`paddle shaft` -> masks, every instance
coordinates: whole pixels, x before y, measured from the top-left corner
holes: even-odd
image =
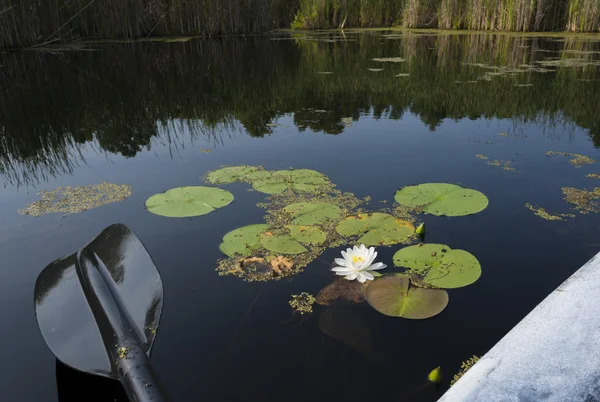
[[[167,402],[166,392],[151,365],[144,349],[140,344],[139,338],[127,315],[120,306],[117,294],[111,288],[110,282],[104,278],[111,273],[93,252],[84,249],[79,251],[77,261],[77,272],[82,288],[100,332],[105,347],[111,363],[116,370],[119,379],[128,397],[131,402]]]

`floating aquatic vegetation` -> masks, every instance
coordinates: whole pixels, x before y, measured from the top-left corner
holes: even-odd
[[[378,62],[385,62],[398,63],[405,62],[406,60],[406,59],[399,57],[392,57],[388,58],[374,58],[371,60]]]
[[[258,178],[252,181],[252,185],[255,190],[268,194],[278,194],[290,189],[294,191],[315,193],[324,188],[330,184],[329,179],[324,175],[316,171],[307,169],[299,169],[297,170],[279,170]]]
[[[350,281],[340,278],[335,280],[320,290],[316,297],[316,302],[321,305],[328,306],[332,305],[339,300],[352,304],[360,303],[366,300],[366,288],[369,282],[361,283],[357,281]]]
[[[341,122],[347,127],[351,127],[352,125],[353,120],[352,117],[343,117],[342,119],[341,117]]]
[[[286,127],[285,125],[276,123],[269,123],[267,124],[266,125],[266,126],[271,127]]]
[[[600,174],[591,173],[586,175],[586,178],[589,178],[600,179]]]
[[[400,73],[396,75],[394,76],[396,77],[408,77],[411,75],[408,73]]]
[[[41,190],[38,194],[41,199],[30,204],[25,208],[17,211],[20,215],[39,216],[50,213],[56,212],[73,214],[123,200],[132,195],[131,186],[127,185],[120,185],[106,182],[102,182],[97,185],[73,186],[61,186],[51,191]]]
[[[223,237],[223,240],[219,247],[224,254],[230,257],[234,257],[235,255],[248,256],[252,255],[257,250],[261,247],[260,240],[260,235],[268,230],[268,225],[264,224],[255,224],[242,227],[229,232]]]
[[[476,156],[478,159],[487,160],[489,159],[489,157],[479,154],[476,155]]]
[[[315,226],[303,225],[290,225],[290,226],[285,227],[289,229],[291,237],[301,243],[305,244],[309,244],[318,245],[323,244],[326,240],[326,233],[319,228]]]
[[[347,280],[352,281],[356,279],[359,283],[364,283],[369,280],[370,281],[382,275],[378,271],[388,266],[380,262],[374,263],[377,253],[373,247],[367,249],[363,243],[359,246],[355,246],[346,250],[341,253],[343,258],[335,258],[335,265],[331,270],[337,275],[342,276]]]
[[[413,246],[405,247],[394,254],[393,259],[395,266],[407,268],[413,273],[417,274],[423,277],[423,282],[436,287],[449,289],[463,287],[471,284],[478,280],[481,275],[481,266],[476,257],[464,250],[453,250],[448,246],[440,244],[421,244]]]
[[[294,265],[296,261],[284,256],[277,256],[266,254],[262,258],[261,256],[245,257],[238,256],[218,261],[217,271],[220,276],[227,275],[231,275],[236,276],[249,282],[260,281],[278,280],[284,277],[296,274],[300,270]]]
[[[470,368],[480,360],[480,356],[472,355],[474,356],[466,361],[462,362],[461,367],[458,373],[454,375],[454,376],[450,383],[450,386],[454,385]]]
[[[507,137],[509,137],[509,134],[505,132],[501,132],[497,134],[500,136]]]
[[[537,208],[528,203],[524,206],[532,211],[537,216],[543,219],[553,221],[566,221],[566,218],[573,218],[576,216],[572,214],[563,214],[553,215],[549,213],[542,207]]]
[[[448,304],[448,295],[446,291],[439,289],[431,289],[416,287],[412,285],[409,276],[402,274],[389,275],[374,281],[367,287],[367,301],[374,309],[383,314],[394,317],[399,317],[411,319],[424,319],[432,317],[442,312]]]
[[[308,251],[305,247],[292,236],[290,235],[274,235],[269,232],[260,235],[260,242],[263,247],[268,250],[277,253],[285,254],[289,255],[300,254]]]
[[[364,244],[368,246],[373,245],[389,245],[401,243],[409,243],[414,240],[415,227],[411,222],[399,219],[385,213],[376,212],[374,213],[360,213],[354,216],[350,216],[341,222],[336,226],[336,230],[341,236],[348,237],[355,237],[360,236],[355,242]]]
[[[380,72],[385,70],[381,68],[380,68],[369,68],[366,70],[373,72]]]
[[[546,67],[559,67],[570,68],[592,66],[600,66],[600,60],[594,60],[579,58],[563,58],[559,59],[549,59],[536,61],[536,63]]]
[[[483,211],[487,207],[489,202],[487,197],[479,191],[460,187],[456,185],[444,183],[427,183],[413,186],[406,186],[396,192],[395,199],[399,204],[411,207],[422,207],[423,212],[434,215],[443,216],[461,216],[473,214]]]
[[[501,165],[504,170],[511,171],[515,170],[515,169],[511,164],[512,162],[510,161],[495,160],[491,161],[488,161],[486,165],[500,167]]]
[[[516,84],[513,86],[518,87],[533,87],[533,84]]]
[[[327,309],[320,314],[319,319],[319,328],[323,333],[336,340],[355,350],[368,355],[372,354],[372,339],[368,324],[360,315],[348,308],[334,307]]]
[[[155,214],[168,217],[192,217],[207,214],[227,205],[233,201],[234,197],[231,193],[225,190],[213,187],[197,186],[188,186],[171,189],[163,193],[156,194],[148,198],[145,203],[147,210]]]
[[[600,212],[600,205],[598,201],[600,198],[600,188],[596,188],[592,191],[583,190],[569,187],[563,187],[562,191],[565,196],[565,201],[575,205],[575,210],[582,214],[597,212]]]
[[[580,154],[565,152],[561,152],[549,151],[545,154],[548,156],[556,155],[567,156],[573,157],[574,158],[568,161],[572,164],[576,167],[580,167],[585,164],[592,164],[596,162],[596,160]]]
[[[323,71],[321,72],[317,72],[317,74],[326,75],[330,75],[335,73],[327,71]]]
[[[261,166],[256,166],[242,165],[240,166],[236,166],[224,167],[214,171],[209,172],[205,177],[206,181],[212,184],[226,184],[234,182],[252,182],[250,181],[264,175],[269,176],[268,172]]]
[[[209,149],[202,148],[201,150],[200,148],[200,153],[208,153],[213,152],[211,151],[213,150]]]
[[[426,229],[425,223],[421,223],[416,229],[415,232],[416,234],[421,236],[425,235]]]
[[[289,302],[289,304],[295,312],[302,314],[300,315],[308,314],[314,312],[312,307],[315,301],[315,297],[310,294],[306,292],[302,292],[301,294],[297,295],[292,295],[292,299]]]

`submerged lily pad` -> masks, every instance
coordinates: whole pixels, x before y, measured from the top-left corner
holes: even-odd
[[[346,308],[334,307],[326,310],[321,313],[319,317],[319,328],[323,333],[355,350],[368,355],[372,354],[372,339],[368,323],[359,315],[355,312]]]
[[[328,306],[333,305],[336,301],[340,300],[350,304],[354,304],[364,302],[366,299],[366,288],[367,283],[363,284],[357,281],[349,281],[343,278],[335,279],[335,280],[320,290],[316,297],[316,302],[321,305]]]
[[[489,200],[484,194],[478,191],[461,187],[453,184],[441,183],[426,183],[413,186],[406,186],[396,192],[395,199],[399,204],[406,205],[412,207],[422,207],[424,212],[434,215],[443,216],[463,216],[477,213],[482,211],[488,206]]]
[[[253,188],[258,191],[268,194],[279,194],[289,189],[301,192],[317,192],[323,186],[329,183],[328,177],[314,170],[302,169],[297,170],[284,170],[276,171],[267,176],[259,178],[253,182]]]
[[[299,254],[309,251],[291,235],[276,235],[269,233],[264,233],[260,235],[260,242],[264,248],[270,251],[281,254],[292,255]]]
[[[186,186],[171,189],[163,193],[156,194],[148,198],[145,204],[148,211],[158,215],[169,217],[188,217],[204,215],[227,205],[233,201],[234,197],[230,192],[219,188],[200,186]]]
[[[301,243],[306,244],[313,244],[317,245],[322,244],[326,241],[326,233],[317,227],[313,226],[295,225],[291,225],[287,227],[290,231],[290,234],[293,238]]]
[[[298,202],[285,207],[284,210],[289,213],[294,217],[293,223],[297,225],[310,225],[321,224],[328,220],[334,220],[340,218],[342,213],[341,208],[336,205],[326,202]]]
[[[393,259],[395,266],[404,267],[409,269],[414,272],[423,276],[423,282],[437,287],[446,289],[463,287],[471,284],[478,280],[481,275],[481,266],[477,258],[468,252],[463,250],[453,250],[448,246],[440,244],[422,244],[403,248],[394,254]]]
[[[250,256],[253,252],[261,247],[259,236],[267,230],[268,225],[264,224],[255,224],[242,227],[229,232],[223,237],[223,241],[219,247],[222,252],[228,256],[232,257],[237,254],[243,256]]]
[[[249,175],[253,173],[256,174],[262,174],[266,173],[268,176],[268,172],[264,171],[261,167],[255,166],[241,165],[243,166],[234,166],[222,168],[211,172],[205,177],[207,181],[212,184],[225,184],[239,181],[243,181],[244,179],[249,178]]]
[[[395,218],[389,214],[381,213],[374,213],[370,214],[359,214],[356,216],[351,216],[340,222],[336,227],[336,231],[342,236],[346,237],[362,235],[357,242],[368,246],[381,245],[390,245],[400,243],[409,240],[414,234],[415,228],[411,222]]]
[[[411,319],[424,319],[432,317],[438,314],[444,310],[448,303],[448,295],[446,291],[439,289],[429,289],[417,287],[413,287],[408,276],[403,274],[396,274],[374,280],[367,288],[367,301],[374,309],[383,314],[394,317],[399,317]]]

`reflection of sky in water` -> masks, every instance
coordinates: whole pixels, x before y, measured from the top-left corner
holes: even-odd
[[[239,48],[240,65],[213,67],[222,57],[215,51],[212,70],[198,62],[195,72],[174,49],[171,56],[180,62],[180,70],[149,71],[156,83],[167,79],[156,92],[120,93],[113,88],[129,89],[126,79],[145,89],[145,75],[119,77],[109,66],[93,72],[113,86],[86,81],[80,94],[67,85],[63,94],[79,101],[95,99],[107,108],[96,116],[98,107],[77,108],[64,99],[65,116],[46,114],[47,124],[59,127],[68,116],[72,124],[64,132],[97,132],[98,140],[74,145],[80,162],[69,175],[50,176],[47,182],[17,188],[8,183],[0,189],[0,259],[0,316],[5,324],[0,331],[0,339],[11,346],[0,355],[7,364],[0,381],[10,400],[55,401],[54,361],[37,330],[31,303],[34,279],[49,262],[75,251],[108,225],[119,222],[129,225],[146,245],[164,279],[165,305],[152,360],[174,400],[209,398],[216,400],[301,400],[362,400],[409,393],[426,381],[427,372],[441,364],[449,379],[464,359],[484,352],[598,249],[588,246],[597,235],[598,217],[592,214],[566,222],[544,222],[524,207],[527,202],[553,213],[568,213],[560,187],[592,188],[596,183],[584,175],[599,172],[597,164],[574,168],[565,156],[546,157],[547,150],[596,155],[589,133],[594,82],[571,86],[580,76],[572,69],[553,74],[495,78],[493,92],[473,83],[469,90],[446,86],[456,80],[476,79],[481,72],[460,67],[469,49],[447,47],[444,58],[427,49],[436,45],[435,38],[421,38],[414,49],[399,40],[352,42],[346,52],[317,41],[315,54],[291,41],[252,42]],[[145,212],[144,201],[151,195],[178,186],[203,184],[201,178],[209,169],[238,164],[261,164],[267,169],[308,168],[325,173],[340,190],[373,197],[370,207],[377,210],[382,199],[392,203],[395,191],[401,186],[429,182],[451,182],[482,191],[491,200],[488,208],[478,215],[455,218],[420,216],[427,225],[427,241],[469,251],[481,261],[482,279],[470,287],[449,291],[449,307],[437,317],[420,322],[387,319],[362,303],[351,310],[369,325],[375,360],[357,353],[318,333],[318,312],[297,328],[287,304],[291,294],[314,293],[332,281],[324,264],[316,262],[290,281],[251,285],[234,278],[221,278],[214,273],[221,237],[232,229],[261,221],[264,211],[254,205],[265,197],[242,183],[221,186],[234,194],[234,203],[207,215],[189,219],[168,219]],[[16,210],[37,199],[38,189],[103,181],[133,185],[133,195],[122,202],[70,216],[55,214],[34,218],[17,215]],[[383,73],[367,72],[370,58],[421,55],[406,63],[385,63]],[[10,122],[30,133],[46,132],[38,115],[27,121]],[[488,165],[476,155],[512,162],[515,172]],[[101,150],[117,148],[117,142],[137,151],[133,158]],[[390,264],[397,247],[381,248],[378,260]],[[439,395],[425,390],[414,395],[413,401],[435,401]],[[359,389],[352,386],[356,374],[378,387]],[[14,138],[7,138],[23,154],[36,152]],[[178,45],[190,51],[188,62],[195,62],[194,40]],[[182,124],[203,117],[204,132]],[[328,250],[320,257],[327,262],[338,256],[340,250]],[[532,81],[535,87],[515,88],[512,84]],[[253,300],[257,300],[240,330],[240,323]],[[484,46],[478,54],[491,59],[493,52]],[[315,77],[314,71],[334,71],[334,75]],[[341,122],[343,117],[354,117],[350,128]],[[411,71],[410,77],[390,77],[402,71]],[[130,101],[119,105],[106,101],[111,98]],[[329,111],[320,117],[306,108]],[[248,131],[265,134],[263,138],[248,136]],[[585,70],[585,79],[594,78],[594,71]],[[338,135],[323,134],[319,125],[333,132]],[[366,81],[382,75],[384,82]],[[31,377],[36,378],[36,387],[29,386]],[[358,76],[341,72],[362,71]],[[368,53],[359,56],[359,45]],[[138,65],[152,65],[142,58]]]

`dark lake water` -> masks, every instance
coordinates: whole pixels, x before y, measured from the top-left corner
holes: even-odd
[[[585,175],[600,172],[599,163],[574,167],[565,156],[545,156],[548,151],[576,153],[599,159],[600,131],[600,37],[532,37],[486,34],[446,35],[351,31],[341,34],[307,34],[166,43],[151,42],[90,45],[75,49],[36,51],[2,55],[0,62],[0,262],[0,328],[3,400],[11,401],[125,400],[116,382],[88,377],[57,364],[38,330],[33,307],[33,288],[37,275],[49,263],[80,248],[110,223],[126,223],[144,242],[160,271],[164,285],[164,311],[151,359],[174,401],[360,401],[364,400],[433,401],[439,398],[463,360],[486,352],[539,302],[600,249],[599,218],[593,212],[564,221],[543,221],[524,206],[529,203],[555,213],[570,213],[573,206],[563,201],[562,186],[591,190],[600,182]],[[371,334],[374,360],[319,332],[320,305],[302,322],[287,305],[291,295],[305,291],[315,294],[332,280],[326,264],[317,260],[296,276],[265,283],[248,283],[234,277],[219,277],[215,271],[222,235],[235,228],[261,221],[265,211],[255,205],[266,197],[241,183],[221,186],[236,195],[233,204],[204,216],[174,220],[149,213],[143,205],[148,196],[178,186],[203,185],[202,175],[223,165],[259,164],[268,169],[306,168],[325,173],[340,190],[371,198],[370,208],[378,209],[382,200],[392,204],[397,188],[425,182],[448,182],[479,190],[489,197],[489,207],[479,214],[454,218],[421,215],[428,227],[427,241],[467,250],[479,259],[483,272],[479,281],[465,288],[449,290],[450,304],[438,317],[419,321],[385,317],[364,303],[350,307]],[[105,181],[132,185],[133,193],[127,200],[73,215],[51,214],[35,217],[18,215],[17,210],[38,199],[37,191],[64,185],[96,184]],[[446,376],[439,391],[426,386],[428,372],[441,364]],[[392,256],[400,246],[379,247],[379,260],[392,267]],[[478,154],[510,163],[515,171],[488,165]],[[331,262],[343,248],[327,250],[320,259]],[[373,58],[403,57],[403,63],[375,62]]]

